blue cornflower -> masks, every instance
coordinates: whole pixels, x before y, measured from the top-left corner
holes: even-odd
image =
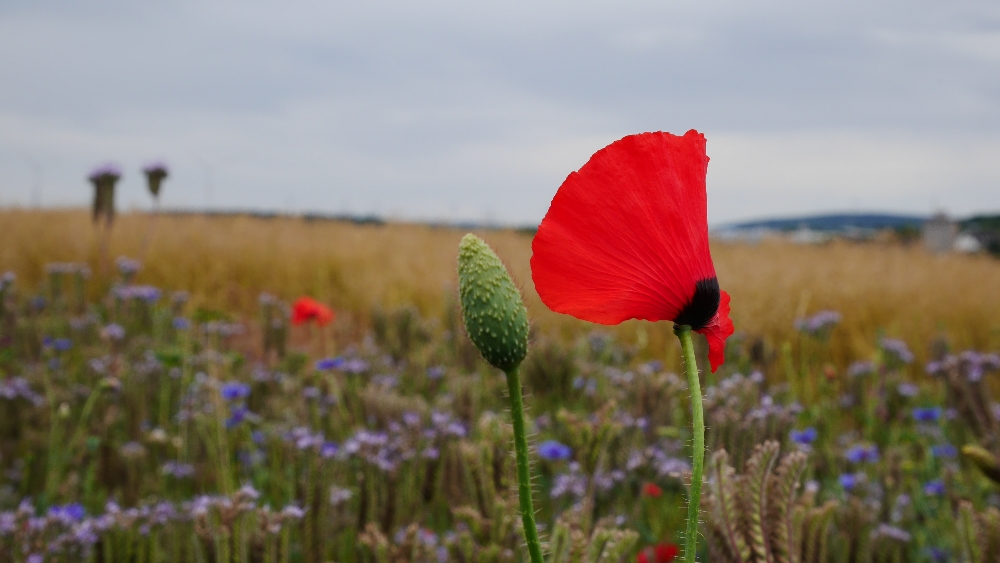
[[[74,522],[82,520],[85,515],[85,511],[82,505],[78,503],[69,504],[60,506],[53,506],[49,508],[48,515],[63,521]]]
[[[873,463],[878,461],[879,457],[879,452],[877,446],[865,446],[857,445],[852,447],[845,452],[846,459],[852,463],[860,463],[864,462]]]
[[[251,439],[255,444],[259,445],[263,445],[266,440],[266,435],[263,431],[259,430],[255,430],[251,432]]]
[[[549,440],[539,444],[537,448],[539,456],[544,459],[550,461],[564,460],[569,459],[572,455],[572,448],[555,440]]]
[[[251,390],[249,385],[241,382],[226,382],[221,389],[221,394],[224,399],[228,401],[234,401],[246,398],[250,395]]]
[[[175,330],[179,330],[181,331],[190,329],[190,322],[187,318],[181,317],[175,317],[172,322],[172,325]]]
[[[325,358],[316,362],[315,369],[319,371],[327,371],[342,368],[346,362],[345,358],[339,357],[333,358]]]
[[[934,457],[941,458],[955,458],[958,453],[957,448],[951,444],[942,444],[938,445],[931,446],[931,452]]]
[[[52,343],[52,347],[57,351],[61,352],[66,351],[72,348],[73,343],[71,339],[65,338],[56,338]]]
[[[858,474],[846,473],[840,475],[838,479],[841,486],[847,491],[849,491],[856,487],[860,479],[859,480]]]
[[[230,417],[225,422],[226,429],[231,429],[241,424],[245,420],[249,410],[243,405],[231,407],[230,412]]]
[[[928,407],[924,408],[918,407],[913,409],[912,414],[914,421],[928,423],[937,422],[941,417],[943,411],[941,407]]]
[[[950,560],[948,552],[944,549],[937,547],[928,547],[927,551],[930,558],[933,563],[946,563]]]
[[[433,366],[426,369],[426,374],[429,379],[439,379],[445,375],[446,371],[445,366]]]
[[[792,430],[790,433],[790,438],[792,441],[802,445],[808,445],[812,443],[816,440],[818,435],[817,430],[813,427],[808,427],[800,431],[798,430]]]
[[[923,488],[924,494],[931,496],[939,496],[944,494],[946,489],[944,483],[940,479],[936,479],[926,483]]]
[[[320,456],[323,458],[330,458],[336,455],[339,451],[339,447],[336,443],[327,441],[328,442],[324,442],[320,448]]]

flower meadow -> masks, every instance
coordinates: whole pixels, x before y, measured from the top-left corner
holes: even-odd
[[[441,319],[422,318],[411,306],[376,311],[370,332],[323,357],[305,355],[289,345],[290,332],[319,337],[316,314],[293,325],[292,305],[262,294],[259,317],[235,321],[223,312],[190,305],[186,293],[142,285],[142,264],[119,258],[117,278],[99,301],[85,299],[96,279],[85,264],[50,263],[48,281],[36,288],[21,287],[11,272],[0,281],[0,470],[0,553],[9,561],[526,561],[518,518],[515,474],[503,375],[485,363],[464,333],[457,304]],[[839,373],[823,360],[825,340],[837,327],[838,315],[823,311],[796,324],[806,355],[788,358],[793,376],[787,380],[759,371],[747,341],[730,341],[721,369],[702,371],[708,455],[702,508],[703,561],[995,561],[1000,543],[1000,466],[996,460],[1000,408],[992,394],[1000,363],[995,352],[950,350],[944,341],[931,343],[933,361],[919,366],[906,343],[885,337],[874,343],[876,352]],[[661,362],[640,359],[634,348],[597,329],[575,340],[535,333],[521,371],[525,386],[537,527],[546,554],[555,561],[668,561],[678,557],[690,469],[690,409],[686,381]]]
[[[448,290],[439,316],[410,305],[374,305],[364,316],[307,294],[290,301],[260,292],[254,316],[150,282],[143,263],[152,246],[166,164],[144,168],[156,208],[140,246],[139,259],[121,256],[111,264],[118,167],[106,166],[94,171],[94,225],[100,234],[95,263],[48,262],[41,283],[20,284],[15,270],[0,277],[0,561],[323,563],[331,561],[600,562],[866,563],[923,561],[1000,562],[1000,404],[994,400],[1000,355],[988,350],[954,350],[944,331],[922,349],[884,330],[834,354],[833,343],[856,311],[808,310],[805,291],[778,353],[765,337],[735,330],[731,295],[720,286],[707,234],[706,138],[694,129],[681,136],[660,132],[628,136],[599,151],[563,183],[533,238],[530,265],[534,289],[545,308],[589,323],[587,332],[566,332],[535,325],[521,289],[493,248],[471,232],[457,245],[458,292]],[[646,329],[639,326],[634,343],[608,327],[634,319],[661,323],[679,340],[652,354]],[[842,361],[844,350],[869,350]]]

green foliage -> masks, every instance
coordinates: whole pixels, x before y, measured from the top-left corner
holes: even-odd
[[[996,484],[1000,486],[1000,460],[993,454],[984,448],[974,445],[967,445],[962,448],[962,454],[972,462],[981,473]]]
[[[87,302],[77,283],[97,283],[76,272],[48,269],[38,288],[0,282],[0,513],[15,524],[0,526],[0,562],[10,552],[18,563],[38,549],[62,545],[48,560],[92,563],[393,561],[519,562],[525,560],[503,377],[488,367],[463,329],[457,291],[440,320],[413,306],[387,300],[371,317],[341,314],[320,351],[314,329],[290,326],[281,300],[260,298],[259,307],[241,319],[220,303],[164,297],[144,302],[112,292]],[[704,373],[707,440],[716,452],[708,466],[701,561],[788,563],[936,563],[997,561],[997,494],[993,436],[996,371],[972,372],[968,359],[989,355],[957,354],[928,376],[921,362],[890,361],[885,344],[869,339],[871,365],[848,372],[830,360],[834,339],[787,346],[788,372],[772,370],[773,362],[757,361],[762,373],[736,374],[751,362],[728,364],[717,374]],[[654,340],[601,331],[562,341],[554,331],[537,330],[522,366],[533,411],[526,417],[540,535],[553,561],[635,561],[638,552],[652,559],[654,546],[682,540],[691,443],[689,393],[674,348],[665,349],[664,362],[645,361]],[[47,512],[80,502],[88,523],[105,522],[90,550],[64,547],[73,528]],[[568,457],[543,457],[537,446],[554,439],[569,449]],[[938,344],[914,353],[943,361],[948,348]],[[917,422],[913,409],[940,408],[940,418]],[[876,448],[874,459],[850,460],[854,447]],[[809,427],[816,431],[806,444],[788,433]],[[184,516],[154,518],[163,502]],[[961,459],[948,452],[951,444],[968,444]],[[141,271],[118,287],[146,281]],[[651,334],[670,327],[644,326]]]
[[[960,541],[962,561],[966,563],[988,563],[1000,561],[1000,511],[994,506],[978,513],[970,502],[964,501],[959,505],[958,528]]]
[[[718,450],[711,457],[708,467],[706,494],[704,500],[708,546],[713,561],[740,563],[762,562],[793,563],[818,563],[826,561],[828,536],[835,503],[829,502],[817,507],[814,492],[800,492],[801,478],[806,466],[806,454],[795,452],[779,457],[779,443],[771,441],[757,446],[740,475],[735,472],[725,450]]]
[[[591,526],[588,513],[593,507],[585,504],[564,513],[557,520],[548,548],[549,556],[548,563],[614,563],[622,561],[633,551],[640,536],[634,531],[621,529],[610,519],[604,519]]]

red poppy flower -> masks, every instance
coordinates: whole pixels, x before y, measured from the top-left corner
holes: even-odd
[[[653,498],[657,498],[661,496],[663,492],[662,488],[651,482],[647,482],[643,487],[642,491],[643,495]]]
[[[706,179],[708,160],[704,135],[692,130],[681,137],[661,132],[639,134],[626,137],[597,152],[579,171],[570,174],[556,193],[532,243],[531,274],[539,296],[550,309],[588,321],[608,325],[634,319],[673,321],[676,325],[688,325],[707,337],[712,372],[724,361],[725,340],[733,333],[728,294],[720,289],[710,254],[708,237]]]
[[[655,563],[670,563],[676,558],[679,553],[679,547],[674,544],[661,543],[654,547],[654,557]]]
[[[649,557],[645,550],[638,552],[636,559],[636,563],[650,563]]]
[[[315,320],[318,325],[325,326],[335,319],[335,313],[327,306],[309,297],[300,297],[292,304],[291,321],[293,325],[300,325]]]

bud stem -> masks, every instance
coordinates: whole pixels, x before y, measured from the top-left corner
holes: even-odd
[[[702,397],[698,369],[695,356],[690,326],[685,325],[675,326],[674,331],[681,343],[686,374],[691,397],[693,441],[692,452],[692,473],[689,497],[684,556],[685,563],[695,563],[696,559],[698,529],[700,510],[700,497],[703,478],[705,446],[705,430]]]
[[[519,368],[516,367],[506,372],[513,427],[520,509],[525,535],[528,552],[532,563],[543,563],[541,548],[536,526],[531,492],[530,471],[523,409],[521,385],[519,375]]]

